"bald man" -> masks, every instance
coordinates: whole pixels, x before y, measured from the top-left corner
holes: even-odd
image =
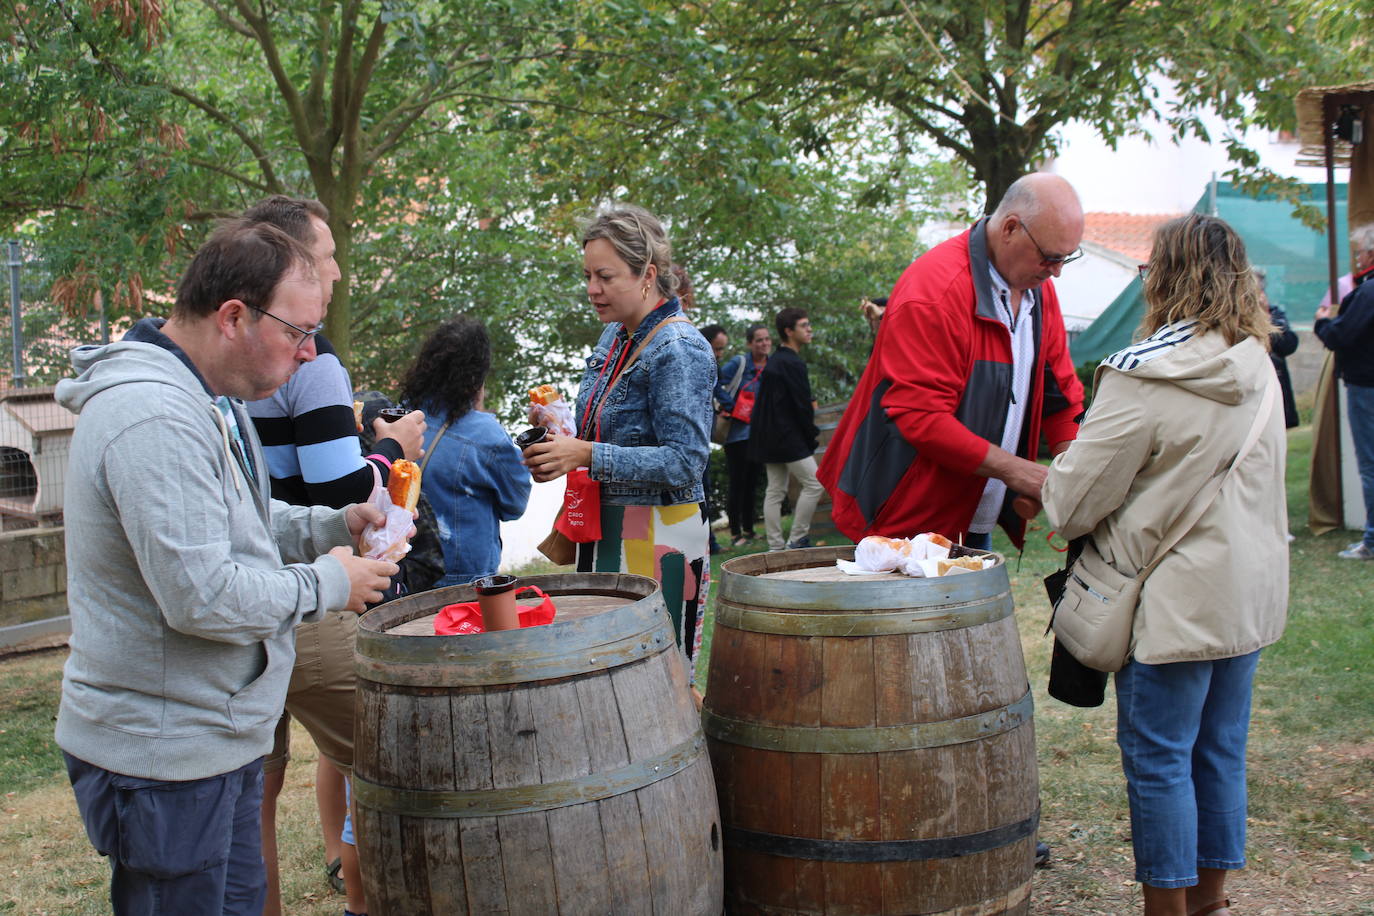
[[[1074,438],[1083,409],[1083,390],[1070,359],[1060,308],[1051,279],[1079,256],[1085,219],[1075,190],[1060,177],[1038,172],[1015,181],[993,214],[962,234],[931,249],[906,269],[892,292],[868,364],[825,457],[819,476],[833,497],[833,519],[842,532],[856,540],[870,534],[905,537],[932,530],[976,548],[989,549],[993,528],[1000,523],[1017,546],[1023,542],[1026,518],[1035,515],[1046,468],[1035,462],[1042,434],[1057,455]]]

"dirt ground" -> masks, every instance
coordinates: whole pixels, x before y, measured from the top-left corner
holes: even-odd
[[[1346,824],[1374,824],[1374,738],[1358,743],[1300,748],[1289,758],[1287,749],[1252,747],[1249,868],[1236,874],[1228,888],[1235,916],[1374,916],[1374,863],[1359,861],[1374,849],[1374,836],[1338,836],[1329,827],[1333,805],[1348,816],[1334,820]],[[1061,916],[1117,916],[1141,911],[1140,890],[1134,881],[1124,783],[1114,763],[1104,766],[1102,749],[1115,750],[1097,715],[1084,727],[1083,746],[1052,746],[1047,729],[1041,755],[1041,837],[1054,847],[1051,867],[1035,872],[1031,913]],[[107,867],[88,845],[66,780],[55,780],[25,792],[0,791],[0,873],[6,880],[0,892],[0,914],[96,914],[106,911]],[[343,899],[329,893],[318,875],[309,743],[301,734],[302,756],[289,775],[284,816],[294,823],[299,847],[286,867],[291,912],[305,916],[338,914]],[[1041,711],[1045,721],[1074,714],[1047,703]],[[1292,798],[1310,800],[1310,805],[1292,806]],[[1095,747],[1097,764],[1084,763]]]

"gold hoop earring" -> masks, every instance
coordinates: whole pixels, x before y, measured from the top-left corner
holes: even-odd
[[[642,288],[642,297],[647,299],[649,292],[650,286],[646,283]]]

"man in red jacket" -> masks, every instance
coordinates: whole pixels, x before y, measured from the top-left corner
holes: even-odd
[[[1035,461],[1042,432],[1056,454],[1074,438],[1083,409],[1083,390],[1070,359],[1059,305],[1051,279],[1078,256],[1084,225],[1081,206],[1072,187],[1059,176],[1036,172],[1014,182],[992,216],[919,257],[902,275],[889,298],[870,360],[817,475],[832,495],[834,522],[855,541],[868,534],[908,537],[931,530],[986,550],[994,526],[1000,523],[1018,547],[1024,539],[1025,518],[1034,516],[1046,468]]]

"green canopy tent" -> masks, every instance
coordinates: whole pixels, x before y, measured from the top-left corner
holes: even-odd
[[[1233,187],[1228,181],[1212,185],[1193,208],[1193,212],[1212,212],[1235,228],[1244,241],[1252,263],[1266,271],[1268,295],[1273,303],[1284,308],[1292,324],[1311,325],[1316,307],[1327,291],[1327,233],[1313,230],[1295,217],[1291,203],[1270,195],[1252,197]],[[1129,344],[1140,322],[1144,308],[1141,280],[1134,277],[1107,309],[1071,342],[1072,354],[1077,365],[1097,361]],[[1337,241],[1342,251],[1347,244],[1347,186],[1336,185]],[[1326,205],[1326,185],[1309,183],[1302,202],[1322,209]]]

